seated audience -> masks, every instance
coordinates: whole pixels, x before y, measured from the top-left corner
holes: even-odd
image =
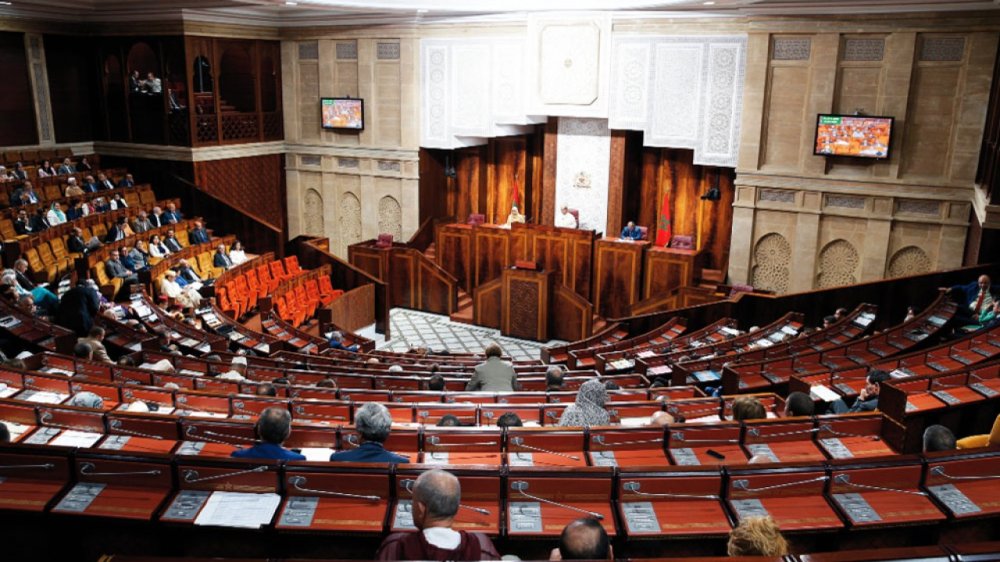
[[[57,176],[57,172],[48,159],[45,159],[42,164],[37,170],[38,176],[41,178]]]
[[[239,265],[246,262],[248,260],[242,243],[237,240],[232,245],[229,250],[228,256],[234,265]]]
[[[77,253],[86,254],[101,246],[101,242],[96,237],[92,237],[89,241],[83,239],[83,231],[78,227],[74,227],[72,230],[70,235],[67,240],[67,248],[70,252]]]
[[[756,398],[749,396],[742,396],[735,399],[732,406],[732,412],[733,420],[738,421],[761,419],[766,419],[766,410],[762,403]]]
[[[67,220],[66,216],[62,209],[61,205],[57,202],[53,202],[49,210],[46,215],[46,219],[49,226],[55,226],[66,222]]]
[[[213,258],[213,266],[229,270],[234,264],[227,252],[224,244],[219,244]]]
[[[812,399],[808,394],[798,391],[790,393],[786,399],[784,417],[809,416],[813,416],[815,409],[815,405]]]
[[[102,409],[104,404],[103,400],[100,396],[93,392],[87,391],[82,391],[72,395],[66,404],[70,406],[95,409]]]
[[[113,190],[115,187],[114,183],[107,177],[105,173],[99,172],[97,179],[97,185],[100,190]]]
[[[182,287],[177,281],[177,275],[175,271],[167,269],[160,283],[160,293],[167,295],[168,298],[173,299],[181,306],[185,308],[196,308],[200,305],[202,298],[198,291],[189,287]]]
[[[162,259],[172,253],[163,242],[159,236],[154,234],[149,243],[149,254],[153,257]]]
[[[73,356],[80,359],[91,360],[93,355],[93,348],[89,344],[83,343],[76,343],[73,349]]]
[[[18,211],[18,213],[13,224],[16,235],[31,235],[34,231],[34,226],[31,219],[26,211],[22,209]]]
[[[259,396],[277,397],[277,389],[273,383],[263,383],[257,386],[255,394]]]
[[[216,377],[223,380],[240,381],[246,380],[246,374],[248,362],[245,356],[237,356],[232,358],[230,366],[230,370],[221,374]]]
[[[15,205],[27,205],[39,203],[39,198],[33,188],[33,184],[29,181],[25,181],[21,187],[13,193],[12,199]]]
[[[640,228],[636,226],[633,221],[629,221],[623,229],[621,233],[621,239],[626,240],[641,240],[642,236],[642,232]]]
[[[149,263],[149,255],[143,250],[144,242],[138,239],[135,246],[130,248],[126,246],[122,248],[124,255],[122,261],[130,270],[137,272],[148,269]]]
[[[11,177],[18,180],[27,180],[28,176],[27,172],[21,162],[15,162],[14,168],[11,172]]]
[[[286,449],[281,445],[289,438],[291,431],[291,415],[287,409],[274,407],[270,407],[262,411],[255,427],[256,433],[259,441],[252,447],[235,451],[230,455],[234,458],[255,459],[300,460],[306,460],[305,455]]]
[[[69,198],[74,197],[80,197],[84,195],[84,190],[79,186],[75,177],[71,177],[67,179],[67,186],[64,192],[65,197]]]
[[[69,157],[63,159],[62,165],[58,169],[58,175],[65,175],[72,174],[76,172],[76,168],[72,164]]]
[[[171,252],[178,252],[184,248],[176,237],[175,232],[173,229],[167,231],[167,233],[162,242]]]
[[[558,365],[550,365],[546,371],[546,390],[552,392],[560,391],[563,390],[564,380],[564,371],[562,367]]]
[[[501,359],[502,351],[498,344],[489,344],[484,351],[486,360],[475,367],[475,371],[466,387],[465,391],[510,392],[517,389],[517,376],[511,363]]]
[[[499,560],[501,557],[486,534],[452,529],[461,501],[461,487],[458,479],[450,473],[439,469],[434,469],[422,473],[415,481],[412,491],[412,519],[417,531],[393,533],[383,541],[376,555],[376,560]]]
[[[428,384],[428,390],[435,391],[441,391],[445,390],[445,382],[444,377],[440,374],[435,374],[430,377]]]
[[[109,278],[117,278],[123,280],[123,286],[122,290],[125,290],[125,286],[138,283],[138,278],[135,274],[124,267],[120,260],[119,252],[115,251],[109,255],[109,259],[105,263],[105,269],[106,273]]]
[[[836,414],[861,412],[874,411],[878,406],[878,397],[881,383],[890,380],[889,374],[881,370],[871,370],[866,377],[866,384],[852,406],[848,407],[842,398],[836,400],[830,404],[830,412]]]
[[[650,427],[665,427],[675,422],[674,416],[664,411],[658,411],[651,416],[647,426]]]
[[[562,228],[578,228],[578,222],[576,216],[569,212],[569,209],[567,205],[562,205],[559,215],[558,213],[555,220],[555,226]]]
[[[557,425],[564,427],[588,427],[608,425],[610,421],[610,416],[604,407],[608,400],[607,390],[604,383],[600,380],[595,378],[584,382],[579,389],[575,402],[565,409]]]
[[[109,202],[109,207],[111,211],[119,210],[123,209],[128,208],[128,204],[122,197],[121,193],[115,192]]]
[[[496,425],[498,428],[517,427],[523,427],[523,422],[517,414],[513,412],[506,412],[497,419]]]
[[[593,518],[582,518],[571,522],[563,529],[559,541],[559,546],[551,552],[549,560],[613,560],[614,556],[607,532],[599,521]]]
[[[83,343],[89,345],[92,351],[92,359],[98,361],[109,363],[115,363],[108,354],[106,349],[102,342],[105,336],[105,331],[101,326],[93,326],[86,337],[78,338],[77,343]]]
[[[953,321],[956,326],[963,326],[973,324],[978,321],[980,313],[985,309],[992,307],[994,299],[991,290],[991,278],[986,275],[980,275],[976,281],[967,284],[951,286],[948,290],[950,298],[958,304],[958,309],[955,314]]]
[[[86,156],[82,156],[79,163],[76,167],[76,172],[83,172],[92,171],[92,167],[87,157]]]
[[[167,204],[167,210],[163,213],[162,218],[166,224],[175,224],[184,219],[181,212],[177,210],[175,203],[171,202]]]
[[[163,213],[160,207],[154,206],[151,213],[148,218],[155,229],[156,228],[166,225],[166,221],[164,217],[163,218]]]
[[[943,425],[935,424],[926,428],[923,434],[923,452],[952,451],[956,449],[956,440],[952,431]]]
[[[59,304],[59,297],[46,287],[36,284],[29,278],[28,267],[28,262],[22,258],[15,261],[13,272],[13,284],[18,294],[30,294],[35,302],[44,310],[46,315],[53,315]],[[3,282],[1,276],[0,282]]]
[[[354,352],[358,352],[360,348],[358,344],[344,345],[342,332],[338,331],[333,331],[330,335],[328,341],[329,347],[332,349],[336,349]]]
[[[183,287],[188,288],[192,288],[196,290],[201,288],[203,283],[201,276],[197,273],[186,259],[179,260],[176,270],[178,274],[177,281]]]
[[[140,234],[151,230],[153,226],[148,217],[146,211],[140,210],[133,223],[133,231]]]
[[[118,183],[118,188],[130,188],[135,186],[134,178],[132,174],[128,173]]]
[[[110,243],[122,240],[129,235],[126,231],[127,226],[126,217],[120,216],[116,221],[107,231],[107,235],[105,239],[105,243]]]
[[[388,410],[384,405],[372,402],[365,402],[355,413],[355,429],[360,436],[361,442],[357,448],[338,452],[331,455],[330,460],[344,462],[382,462],[400,464],[409,463],[409,458],[385,450],[383,444],[388,437],[391,429],[392,419]]]
[[[446,414],[440,418],[436,425],[440,427],[458,427],[462,425],[462,424],[458,417],[452,414]]]
[[[189,233],[189,244],[201,244],[210,242],[210,237],[200,221],[194,221],[193,227]]]
[[[97,183],[95,179],[92,175],[87,175],[84,179],[82,187],[83,191],[87,193],[95,193],[101,190]]]
[[[506,228],[510,228],[512,224],[517,223],[525,224],[525,217],[520,213],[517,204],[511,206],[512,207],[506,221],[502,226]]]
[[[731,531],[727,547],[729,556],[761,556],[780,557],[788,554],[788,543],[781,534],[778,527],[771,517],[747,517],[740,521],[739,525]]]
[[[832,315],[827,315],[823,319],[822,329],[826,329],[833,325],[837,321],[836,317]]]

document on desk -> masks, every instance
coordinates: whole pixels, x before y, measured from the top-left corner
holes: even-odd
[[[98,433],[73,430],[65,430],[57,437],[48,443],[48,445],[84,448],[92,447],[95,443],[104,437],[104,433]]]
[[[259,528],[270,523],[281,501],[280,495],[271,493],[254,493],[224,492],[216,491],[211,495],[195,521],[195,525],[231,527],[242,528]]]

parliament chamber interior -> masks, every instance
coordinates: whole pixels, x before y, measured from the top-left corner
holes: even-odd
[[[659,0],[518,1],[332,0],[0,0],[0,517],[6,560],[130,562],[224,560],[525,560],[1000,561],[1000,291],[991,287],[1000,267],[1000,3],[992,0]]]

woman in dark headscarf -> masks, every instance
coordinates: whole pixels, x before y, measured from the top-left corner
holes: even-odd
[[[604,383],[597,379],[591,379],[581,385],[574,404],[567,407],[560,419],[558,426],[584,427],[608,425],[610,417],[604,406],[608,399],[607,390]]]

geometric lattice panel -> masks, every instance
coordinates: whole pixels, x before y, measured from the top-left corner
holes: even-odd
[[[283,155],[277,154],[198,162],[194,163],[196,184],[207,192],[240,210],[258,217],[273,227],[283,229],[285,224],[285,193],[282,168]]]
[[[894,254],[890,260],[888,266],[887,277],[892,278],[901,277],[926,273],[932,271],[932,264],[930,259],[924,250],[915,246],[908,246],[901,249]]]
[[[818,288],[827,288],[853,284],[857,282],[856,271],[860,262],[858,253],[854,246],[845,240],[839,239],[830,243],[820,252],[819,263]]]
[[[754,252],[754,263],[752,277],[752,285],[756,288],[770,290],[782,295],[788,291],[790,276],[791,249],[789,243],[782,235],[775,233],[770,233],[761,238],[756,245]]]

